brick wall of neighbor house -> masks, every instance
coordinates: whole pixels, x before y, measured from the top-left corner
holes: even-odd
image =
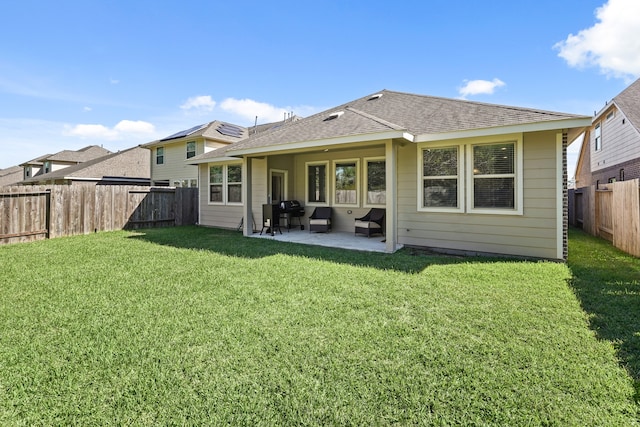
[[[627,181],[633,179],[640,178],[640,157],[611,167],[593,172],[591,185],[596,185],[597,182],[601,186],[607,184],[611,179],[615,179],[615,181]],[[624,177],[621,177],[620,170],[624,170]],[[583,184],[579,187],[585,186]]]
[[[568,177],[567,158],[568,136],[567,132],[563,132],[562,137],[562,144],[563,184],[563,260],[568,260],[568,226],[569,210],[568,187]]]

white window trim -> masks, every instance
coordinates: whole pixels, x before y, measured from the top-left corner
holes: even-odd
[[[602,122],[598,122],[594,127],[594,151],[601,151],[602,149]],[[598,139],[597,132],[598,130],[600,134],[599,137],[599,142]]]
[[[315,161],[311,162],[305,162],[305,168],[304,172],[305,176],[305,204],[308,206],[329,206],[330,199],[332,201],[332,196],[330,187],[329,176],[331,172],[329,166],[329,161]],[[325,187],[327,192],[326,197],[326,202],[311,202],[309,199],[309,177],[308,170],[309,166],[316,166],[318,165],[324,165],[326,173],[325,174]]]
[[[417,159],[417,211],[422,212],[434,212],[503,215],[523,215],[524,194],[523,187],[524,166],[523,157],[523,133],[490,136],[468,139],[462,139],[452,140],[440,143],[419,143],[417,147],[418,152]],[[473,146],[478,145],[508,143],[515,143],[515,181],[514,209],[492,208],[473,209]],[[445,148],[459,145],[458,160],[459,169],[458,180],[458,208],[437,208],[423,207],[423,178],[422,151],[427,148]]]
[[[166,163],[165,161],[166,155],[166,151],[164,146],[160,147],[156,147],[155,157],[154,166],[162,167]],[[161,156],[162,158],[162,163],[158,163],[158,158]],[[159,150],[163,151],[162,152],[162,153],[160,156],[158,153]]]
[[[460,213],[464,213],[464,187],[463,182],[464,168],[464,157],[465,145],[460,143],[455,143],[448,142],[439,144],[427,143],[419,144],[418,149],[417,163],[418,167],[418,182],[417,189],[418,193],[417,200],[417,210],[421,212],[433,212]],[[424,192],[423,150],[431,148],[450,148],[453,147],[458,147],[458,170],[457,183],[458,187],[457,198],[457,208],[447,207],[425,207],[423,202]]]
[[[197,156],[198,150],[198,145],[197,141],[192,141],[194,140],[190,141],[187,141],[185,144],[185,151],[186,151],[185,155],[185,159],[188,159]],[[189,144],[193,144],[194,145],[193,156],[189,157]]]
[[[232,163],[230,164],[225,164],[224,167],[223,183],[224,181],[223,190],[223,199],[226,205],[231,206],[244,206],[244,197],[242,187],[244,185],[243,178],[243,171],[244,167],[242,163]],[[228,202],[228,188],[230,184],[233,185],[241,185],[240,198],[240,202]],[[241,166],[240,182],[236,182],[228,183],[228,166]]]
[[[386,203],[382,204],[376,204],[368,203],[368,162],[375,162],[384,161],[386,166],[386,157],[383,156],[379,157],[364,157],[363,160],[364,165],[363,168],[363,182],[362,207],[377,207],[386,206]],[[385,200],[387,195],[386,182],[386,169],[385,172]]]
[[[492,175],[492,177],[514,177],[514,209],[500,208],[474,208],[473,205],[474,196],[473,191],[474,186],[473,184],[474,176],[472,170],[468,170],[466,175],[467,195],[467,206],[466,210],[468,213],[506,215],[523,215],[523,161],[522,134],[517,135],[513,135],[509,138],[489,138],[485,141],[473,141],[468,146],[467,153],[467,161],[468,169],[473,169],[473,147],[479,145],[488,145],[506,143],[514,143],[515,167],[514,174],[499,175],[501,174]]]
[[[333,206],[340,207],[352,207],[356,208],[360,207],[360,198],[361,194],[360,187],[360,158],[350,158],[348,159],[343,159],[333,160],[332,165],[332,177],[331,181],[332,185],[331,192],[332,194]],[[342,163],[355,163],[356,171],[355,177],[356,179],[355,185],[356,195],[356,203],[338,203],[336,199],[337,194],[336,183],[336,171],[337,165]]]
[[[228,202],[228,166],[235,166],[239,165],[243,168],[242,173],[242,180],[244,180],[244,164],[237,162],[224,164],[207,164],[206,172],[207,174],[207,197],[208,205],[215,206],[244,206],[244,191],[241,192],[241,202],[238,203],[234,202]],[[210,168],[213,166],[222,166],[222,202],[212,202],[210,199],[211,179]],[[245,185],[244,181],[239,181],[241,186]],[[236,182],[231,184],[237,184]]]

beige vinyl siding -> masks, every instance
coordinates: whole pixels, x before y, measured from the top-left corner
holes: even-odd
[[[239,226],[243,213],[243,206],[239,205],[214,205],[208,203],[209,197],[209,164],[202,164],[198,167],[200,178],[199,194],[200,200],[200,225],[229,229],[235,229]]]
[[[169,180],[169,185],[173,185],[174,181],[181,181],[187,179],[198,179],[198,167],[194,165],[190,165],[186,163],[186,139],[182,141],[160,145],[151,148],[151,181],[156,181]],[[160,165],[156,164],[156,147],[164,147],[164,164]],[[203,141],[197,141],[196,146],[196,155],[203,153],[204,145]]]
[[[255,223],[255,228],[260,231],[262,224],[262,205],[267,203],[268,182],[267,159],[252,159],[252,206],[253,220]]]
[[[633,125],[629,121],[622,112],[614,108],[615,116],[609,120],[606,119],[608,112],[603,113],[598,121],[594,122],[594,127],[597,123],[601,123],[602,149],[598,151],[594,151],[595,143],[595,132],[590,132],[591,171],[595,171],[603,169],[640,157],[640,135]]]
[[[400,244],[476,252],[500,253],[547,258],[556,258],[557,250],[556,209],[556,201],[558,174],[555,169],[556,161],[556,132],[524,133],[523,142],[523,171],[524,175],[523,192],[524,215],[505,215],[454,213],[418,212],[416,202],[418,175],[416,157],[419,153],[415,145],[409,144],[399,148],[398,155],[398,240]]]
[[[214,150],[228,145],[227,143],[223,143],[217,142],[207,141],[204,145],[204,147],[203,152],[206,153]],[[198,145],[196,151],[197,149],[196,154],[202,154],[199,150],[200,145]]]

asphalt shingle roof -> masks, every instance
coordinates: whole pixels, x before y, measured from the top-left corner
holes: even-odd
[[[435,97],[383,90],[300,120],[288,123],[265,132],[251,135],[246,139],[224,148],[200,155],[193,160],[209,159],[225,156],[227,152],[250,149],[352,136],[372,134],[390,131],[404,131],[414,135],[435,134],[516,125],[520,125],[586,117],[573,114],[483,103],[464,100]],[[340,116],[334,119],[329,119],[332,113],[343,112]]]
[[[117,152],[108,154],[74,165],[44,174],[29,178],[21,182],[30,183],[48,180],[61,179],[65,177],[88,177],[93,178],[107,176],[124,176],[140,178],[149,178],[149,165],[143,163],[139,165],[135,164],[138,158],[144,159],[148,159],[148,151],[140,147],[132,147],[132,148]]]
[[[640,132],[640,78],[615,97],[612,99],[623,112],[633,126]]]

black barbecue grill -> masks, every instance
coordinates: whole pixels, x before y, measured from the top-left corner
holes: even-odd
[[[295,200],[290,200],[286,201],[280,201],[280,217],[285,219],[287,228],[290,229],[294,218],[298,218],[299,225],[301,230],[304,230],[304,226],[301,221],[301,217],[303,217],[305,212],[303,206],[301,206],[299,202]]]

